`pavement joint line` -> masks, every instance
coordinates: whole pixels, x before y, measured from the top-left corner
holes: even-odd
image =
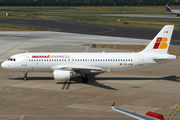
[[[7,120],[19,118],[20,117],[11,117],[9,118],[4,118],[0,120]]]
[[[82,118],[86,117],[84,118],[95,118],[93,117],[98,118],[96,117],[101,118],[129,118],[129,116],[105,116],[107,115],[104,116],[100,115],[102,116],[94,115],[24,115],[23,116],[30,117],[71,117]],[[12,117],[17,118],[21,117],[23,115],[5,115],[1,115],[1,117]],[[7,120],[7,118],[2,119],[5,120]]]
[[[128,116],[108,116],[104,115],[106,116],[100,115],[102,116],[94,115],[24,115],[23,116],[30,117],[80,117],[78,118],[86,117],[84,118],[90,117],[88,118],[92,117],[96,117],[97,119],[97,117],[102,118],[131,118]],[[21,117],[23,115],[4,115],[0,115],[0,117],[16,117],[17,118]],[[175,118],[180,118],[180,116],[176,116]],[[169,118],[165,116],[164,118]],[[5,119],[7,118],[3,118]]]
[[[16,45],[5,52],[0,55],[1,56],[5,54],[13,49],[18,46],[28,41],[30,38],[28,38],[28,39]]]

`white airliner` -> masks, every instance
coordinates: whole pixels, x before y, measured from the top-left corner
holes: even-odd
[[[21,71],[25,73],[24,78],[26,81],[27,77],[27,73],[30,72],[53,72],[54,78],[55,80],[59,81],[63,80],[68,80],[73,77],[75,77],[79,75],[82,75],[82,80],[84,83],[88,82],[87,73],[94,72],[99,72],[106,71],[110,72],[110,70],[123,70],[132,69],[144,66],[146,66],[158,63],[165,62],[176,59],[176,55],[171,55],[167,53],[171,39],[172,34],[174,26],[175,25],[167,25],[163,27],[163,28],[154,38],[144,50],[140,52],[134,53],[107,53],[103,52],[101,53],[57,53],[27,53],[17,54],[12,56],[7,60],[2,63],[1,66],[6,69],[11,70],[17,71]]]
[[[138,120],[164,120],[164,116],[160,114],[152,112],[150,112],[150,111],[145,114],[147,115],[144,115],[137,113],[127,110],[119,108],[114,106],[115,104],[115,102],[114,102],[111,107],[112,110],[116,111],[129,116],[134,118]]]
[[[170,5],[166,4],[166,9],[167,7],[166,12],[167,13],[177,14],[177,18],[178,17],[180,16],[180,10],[173,10],[168,6]]]

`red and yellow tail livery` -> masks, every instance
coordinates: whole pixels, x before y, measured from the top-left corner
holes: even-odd
[[[166,42],[169,40],[165,37],[161,38],[163,37],[158,37],[155,44],[154,45],[153,49],[165,49],[169,46],[168,45]]]
[[[153,39],[149,44],[142,52],[143,53],[150,53],[163,54],[167,54],[171,39],[173,30],[174,29],[174,25],[168,25],[164,26],[161,30]]]

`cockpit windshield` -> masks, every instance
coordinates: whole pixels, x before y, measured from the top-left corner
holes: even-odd
[[[9,58],[8,61],[16,61],[16,59],[14,58]]]

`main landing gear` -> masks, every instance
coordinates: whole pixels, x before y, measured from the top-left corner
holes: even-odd
[[[28,72],[25,72],[24,77],[25,82],[27,80],[27,76]]]
[[[85,76],[82,76],[82,81],[83,83],[87,83],[88,81],[87,74],[85,72]]]

